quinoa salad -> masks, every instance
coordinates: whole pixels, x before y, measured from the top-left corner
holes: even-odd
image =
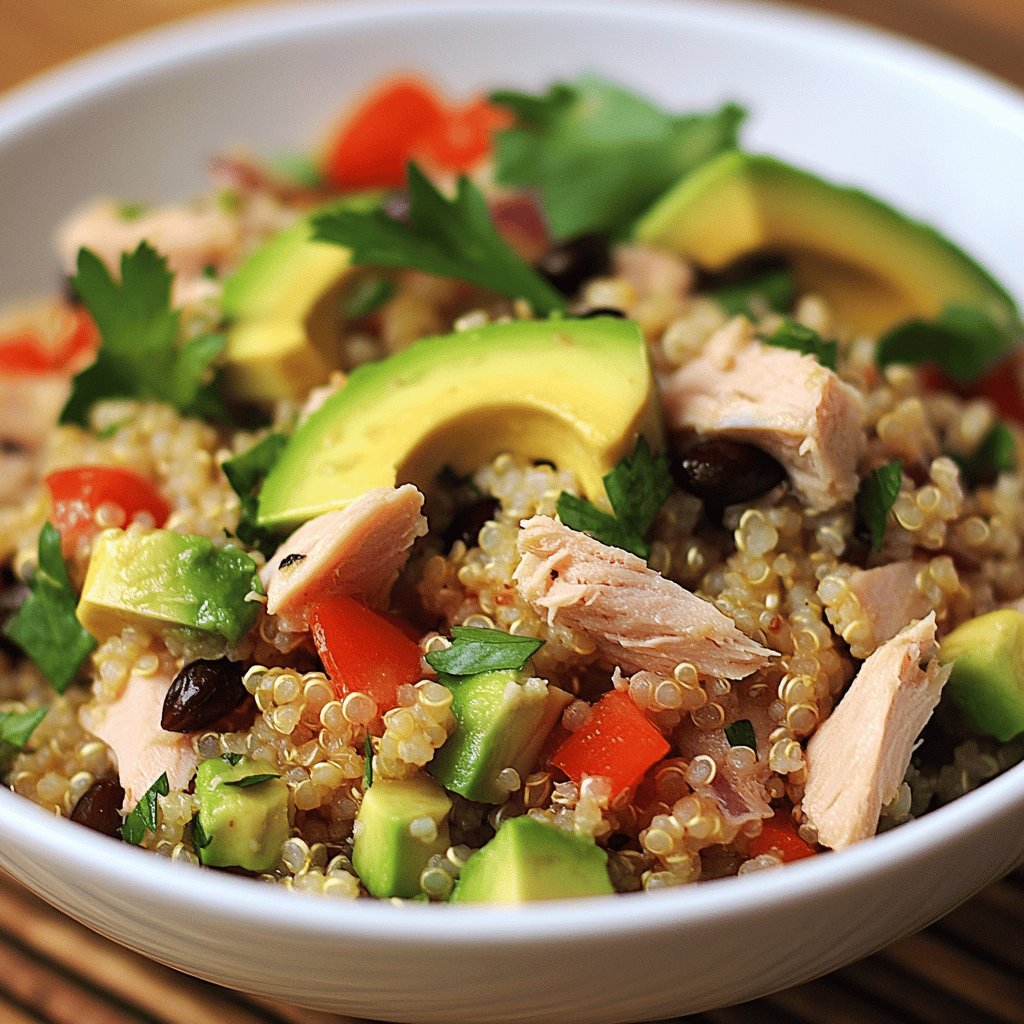
[[[0,780],[17,794],[56,814],[157,855],[330,897],[502,904],[656,889],[762,870],[849,847],[961,796],[1024,758],[1024,333],[1013,297],[942,233],[868,194],[741,147],[742,108],[669,112],[618,84],[584,75],[533,95],[510,91],[453,100],[413,76],[390,79],[356,101],[313,153],[271,159],[232,149],[212,158],[210,190],[178,204],[104,198],[70,214],[56,235],[63,291],[0,311]]]

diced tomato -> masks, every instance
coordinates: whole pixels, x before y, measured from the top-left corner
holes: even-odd
[[[381,713],[398,706],[397,690],[402,684],[418,682],[422,677],[421,648],[399,626],[347,596],[335,594],[312,605],[307,613],[314,642],[327,673],[339,698],[354,692],[364,693],[373,698]]]
[[[105,505],[121,510],[121,516],[113,516],[107,525],[124,526],[145,513],[151,517],[155,526],[160,527],[165,523],[171,511],[170,505],[149,480],[128,469],[109,466],[82,466],[51,473],[44,479],[52,500],[51,521],[62,537],[62,547],[66,557],[72,553],[80,538],[100,529],[95,516],[97,510]]]
[[[481,97],[462,108],[448,108],[438,133],[424,137],[420,152],[430,162],[444,169],[455,171],[469,170],[490,152],[493,133],[511,125],[512,119],[510,112],[491,104]]]
[[[926,365],[921,368],[921,379],[924,390],[949,390],[965,398],[983,398],[991,402],[1001,416],[1011,419],[1024,425],[1024,349],[1018,348],[978,380],[969,385],[960,384],[952,380],[935,365]]]
[[[772,853],[786,863],[816,855],[818,851],[797,834],[797,826],[788,813],[777,811],[773,817],[762,822],[762,831],[748,843],[747,851],[751,857]]]
[[[98,332],[92,319],[85,309],[68,309],[63,319],[55,342],[47,339],[40,331],[30,328],[0,336],[0,374],[15,375],[54,374],[76,372],[96,350],[98,343]]]
[[[596,703],[582,726],[559,747],[551,758],[551,763],[564,771],[570,778],[579,783],[584,775],[608,777],[611,781],[612,798],[637,784],[649,768],[668,753],[670,745],[625,691],[613,690],[605,695]]]

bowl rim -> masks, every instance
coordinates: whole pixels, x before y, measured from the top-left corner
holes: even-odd
[[[52,863],[152,900],[172,900],[250,927],[271,918],[277,928],[322,936],[341,935],[378,942],[437,942],[437,914],[458,914],[459,929],[447,941],[496,947],[509,941],[584,939],[596,930],[621,936],[715,918],[743,917],[767,908],[800,903],[822,890],[872,883],[900,863],[916,862],[1000,816],[1024,812],[1024,767],[1022,763],[953,802],[868,842],[771,871],[661,891],[656,896],[552,901],[513,908],[408,904],[398,908],[381,901],[308,899],[280,888],[172,862],[91,833],[0,787],[0,814],[6,835],[14,832]],[[869,61],[890,73],[916,78],[947,98],[954,97],[1024,142],[1024,95],[1014,87],[959,60],[893,34],[830,15],[739,0],[635,0],[627,6],[612,0],[444,0],[427,7],[412,0],[336,5],[310,3],[249,6],[189,18],[107,46],[32,79],[0,96],[0,146],[58,111],[63,114],[96,97],[125,88],[134,79],[273,39],[303,36],[316,29],[453,16],[560,16],[585,10],[609,20],[728,24],[729,31],[790,39],[796,31],[809,45],[839,48],[847,58]]]

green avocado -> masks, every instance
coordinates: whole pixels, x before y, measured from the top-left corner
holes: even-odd
[[[359,367],[345,385],[299,426],[259,494],[259,521],[262,526],[288,527],[345,505],[371,489],[412,482],[427,490],[444,466],[466,475],[504,451],[535,460],[548,460],[575,473],[586,496],[605,504],[603,478],[644,433],[655,450],[661,446],[661,421],[644,338],[635,322],[608,317],[496,324],[420,341],[386,359]]]
[[[494,838],[470,857],[463,868],[451,902],[516,904],[530,901],[610,894],[614,892],[607,871],[607,854],[591,838],[567,831],[529,816],[508,819],[499,828]]]
[[[793,266],[798,291],[820,293],[830,302],[840,322],[874,334],[912,317],[935,318],[948,303],[968,304],[982,309],[1000,325],[1008,327],[1017,321],[1015,301],[988,272],[936,229],[912,219],[861,190],[838,186],[772,157],[733,151],[706,162],[660,199],[635,227],[637,240],[675,250],[710,271],[721,270],[741,258],[765,251],[786,257]]]
[[[96,539],[76,615],[87,631],[100,642],[122,631],[126,626],[135,625],[152,632],[183,631],[219,636],[232,645],[242,638],[257,620],[258,603],[246,599],[250,592],[263,593],[256,565],[246,553],[234,547],[217,548],[207,538],[160,529],[139,532],[108,529]]]
[[[257,872],[272,871],[279,862],[283,845],[290,832],[288,812],[288,788],[275,766],[266,761],[241,758],[236,765],[220,757],[201,762],[197,770],[195,792],[199,805],[195,843],[199,859],[205,865],[221,867],[234,866]]]
[[[442,676],[441,681],[453,693],[451,709],[459,725],[427,766],[429,772],[448,789],[472,800],[495,804],[504,802],[509,793],[498,784],[498,775],[504,768],[514,768],[523,780],[532,769],[541,746],[565,707],[572,699],[571,695],[540,680],[529,682],[524,674],[513,670],[498,670],[461,678]]]
[[[378,779],[365,791],[356,820],[352,860],[353,868],[367,891],[379,898],[397,897],[412,898],[420,893],[420,877],[431,856],[444,853],[450,845],[448,817],[452,804],[442,788],[426,775],[420,774],[405,780]],[[424,827],[418,833],[413,823]]]
[[[940,661],[952,665],[952,671],[944,692],[961,710],[974,729],[1005,742],[1024,732],[1024,612],[1006,609],[988,613],[965,622],[940,642]]]

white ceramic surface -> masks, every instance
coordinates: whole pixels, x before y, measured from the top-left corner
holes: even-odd
[[[552,3],[382,4],[265,8],[184,25],[74,65],[10,95],[0,107],[0,301],[48,290],[57,279],[48,239],[53,226],[73,205],[100,192],[153,199],[186,193],[202,184],[204,158],[226,143],[247,141],[267,153],[303,147],[356,89],[397,68],[426,71],[457,95],[492,85],[537,86],[585,68],[609,74],[681,109],[735,96],[753,109],[746,142],[875,190],[951,232],[1024,296],[1019,194],[1024,168],[1024,100],[1012,90],[944,58],[876,33],[784,10],[717,3]],[[926,818],[847,851],[761,874],[657,894],[531,906],[518,911],[327,902],[169,863],[79,829],[0,790],[0,863],[52,903],[101,932],[173,966],[222,984],[327,1009],[397,1021],[614,1022],[657,1018],[745,999],[821,974],[923,926],[1008,869],[1024,852],[1024,770],[1023,766]]]

